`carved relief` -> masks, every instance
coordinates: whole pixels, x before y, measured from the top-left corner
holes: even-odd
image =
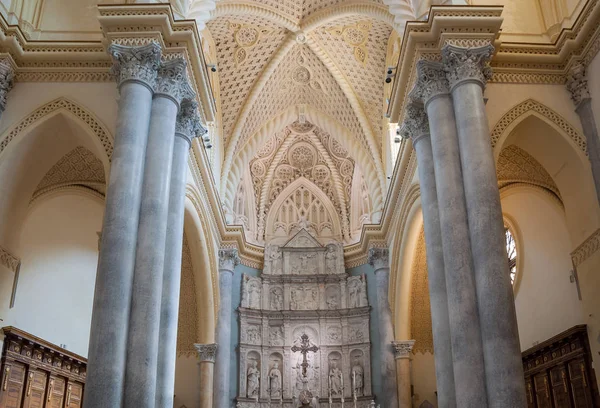
[[[255,309],[259,309],[260,307],[262,283],[260,278],[243,275],[242,303],[242,307],[252,308]]]
[[[333,344],[340,343],[341,341],[342,334],[341,327],[339,326],[330,326],[327,330],[327,338],[329,342]]]
[[[317,270],[317,254],[313,252],[307,252],[303,253],[290,253],[290,266],[291,274],[295,274],[299,275],[306,274],[310,274]]]
[[[372,26],[372,21],[363,21],[350,25],[334,27],[328,30],[333,35],[342,37],[346,43],[354,48],[354,58],[364,66],[365,65],[368,57],[368,53],[366,45],[368,40],[369,32]]]
[[[348,288],[349,302],[348,307],[360,307],[367,306],[366,279],[364,275],[355,276],[348,278],[347,284]]]
[[[300,286],[292,288],[290,294],[290,310],[313,310],[318,308],[318,291],[316,287],[312,286],[306,286],[302,285]]]
[[[260,378],[261,376],[259,362],[260,364],[260,355],[256,352],[248,352],[246,375],[247,386],[246,387],[246,396],[249,398],[258,398],[260,391]]]
[[[260,344],[261,342],[261,331],[259,326],[253,325],[249,325],[246,329],[242,331],[241,335],[242,341],[243,343],[254,344]]]
[[[328,357],[328,362],[329,366],[328,375],[329,380],[328,381],[329,388],[333,397],[337,397],[342,395],[343,387],[343,373],[341,369],[342,365],[342,357],[340,353],[336,352],[331,352]]]
[[[277,287],[274,287],[270,289],[270,309],[273,310],[282,310],[283,308],[283,292],[281,288]]]
[[[279,326],[274,326],[276,327],[271,327],[269,330],[269,335],[270,345],[275,346],[280,346],[284,344],[284,336],[283,327]]]
[[[247,59],[249,51],[258,43],[260,39],[269,36],[272,31],[265,28],[262,28],[252,24],[245,24],[229,21],[229,29],[233,34],[235,43],[237,47],[234,53],[234,59],[236,67],[239,66]]]
[[[360,343],[364,342],[367,337],[362,326],[356,325],[355,326],[351,326],[348,331],[348,341],[352,343]]]
[[[361,350],[353,350],[350,357],[351,371],[351,378],[353,391],[353,395],[360,397],[364,396],[365,375],[363,358],[364,354]]]
[[[328,286],[325,292],[325,301],[327,309],[337,309],[341,307],[341,292],[339,286]]]

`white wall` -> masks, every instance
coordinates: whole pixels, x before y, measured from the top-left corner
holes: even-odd
[[[92,307],[98,252],[98,239],[97,232],[101,230],[103,206],[100,201],[75,192],[62,194],[43,199],[32,206],[23,226],[19,251],[22,261],[14,308],[8,309],[9,299],[3,297],[0,301],[0,317],[3,325],[12,325],[58,345],[66,343],[67,349],[83,356],[87,356]]]
[[[532,347],[535,342],[541,342],[575,325],[584,323],[582,303],[578,298],[576,285],[570,282],[570,272],[572,268],[570,257],[571,244],[562,209],[542,192],[531,188],[516,188],[502,193],[502,211],[514,221],[518,229],[515,234],[522,247],[519,255],[522,259],[518,264],[518,271],[515,301],[522,351]]]

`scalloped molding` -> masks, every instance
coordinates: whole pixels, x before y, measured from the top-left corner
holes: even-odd
[[[600,249],[600,228],[593,233],[581,244],[571,253],[571,256],[574,267],[579,266]]]
[[[95,115],[78,104],[64,97],[60,97],[38,108],[10,129],[6,135],[0,142],[0,155],[15,138],[50,115],[62,111],[67,112],[75,117],[90,128],[102,145],[108,159],[110,160],[113,152],[113,138],[110,134],[105,126],[97,119]]]

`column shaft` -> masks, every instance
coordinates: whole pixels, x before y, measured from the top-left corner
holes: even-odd
[[[436,377],[438,396],[438,408],[456,408],[456,402],[449,317],[448,312],[448,301],[442,243],[441,229],[433,161],[433,154],[430,136],[427,132],[421,136],[413,135],[413,143],[417,156],[422,208],[423,212],[427,260],[427,269],[429,285],[433,337],[435,356]]]
[[[412,408],[411,383],[410,360],[409,358],[403,358],[401,359],[396,359],[396,368],[398,380],[398,403],[400,408]]]
[[[231,330],[232,302],[232,287],[234,268],[238,261],[237,254],[237,250],[220,250],[219,286],[220,302],[218,315],[216,339],[218,345],[217,349],[215,362],[213,394],[215,408],[228,407],[232,406],[232,401],[229,394],[230,375],[231,345]]]
[[[485,364],[485,374],[489,406],[495,408],[526,407],[525,388],[512,285],[510,281],[503,220],[496,172],[482,90],[486,73],[483,68],[493,50],[492,46],[469,50],[449,46],[444,49],[444,56],[452,91],[459,143],[474,269]]]
[[[461,173],[459,151],[452,102],[448,94],[442,94],[430,100],[426,108],[428,114],[434,163],[444,264],[445,270],[454,377],[456,404],[462,408],[482,408],[487,407],[484,366],[481,337],[468,227],[466,206]]]
[[[157,93],[153,101],[144,173],[143,192],[138,232],[138,241],[134,277],[127,359],[125,401],[125,408],[154,408],[156,395],[156,384],[161,304],[162,280],[164,267],[170,180],[176,118],[178,105],[170,98]]]
[[[122,64],[128,69],[121,70],[120,96],[110,176],[107,191],[93,306],[88,359],[88,367],[84,407],[89,408],[121,407],[123,394],[127,339],[140,203],[144,162],[152,100],[151,87],[156,75],[155,67],[160,57],[160,49],[155,44],[149,46],[136,48],[112,46],[111,51],[118,67]],[[132,68],[139,68],[138,76],[132,75]]]
[[[600,203],[600,141],[591,102],[591,98],[587,98],[580,103],[576,110],[582,124],[584,136],[586,137],[588,155],[591,166],[598,202]]]
[[[195,348],[197,349],[199,357],[200,382],[199,386],[200,400],[200,408],[213,408],[213,380],[215,357],[217,346],[216,344],[195,344]]]

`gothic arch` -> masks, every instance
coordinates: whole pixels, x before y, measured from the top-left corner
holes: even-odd
[[[574,147],[585,155],[587,154],[587,147],[585,137],[577,130],[564,118],[559,114],[547,106],[533,99],[528,99],[516,105],[501,117],[495,125],[491,133],[491,141],[495,157],[497,159],[506,139],[515,128],[523,121],[532,115],[537,117],[558,131],[558,133],[568,136],[569,140]]]
[[[299,30],[298,24],[283,14],[275,11],[259,4],[236,4],[232,3],[226,4],[217,3],[216,9],[211,12],[210,19],[227,16],[239,16],[248,15],[264,19],[274,24],[282,27],[292,32],[295,32]]]
[[[346,4],[341,3],[327,7],[316,12],[306,19],[301,25],[301,29],[305,32],[310,32],[324,25],[345,17],[358,15],[377,20],[387,24],[394,29],[396,28],[394,21],[394,16],[389,12],[388,7],[374,3],[363,2],[363,3]]]

